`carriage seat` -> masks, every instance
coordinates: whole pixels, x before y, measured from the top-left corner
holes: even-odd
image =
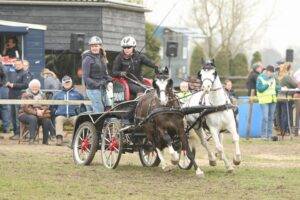
[[[130,91],[127,80],[125,78],[121,77],[114,77],[113,80],[113,84],[114,98],[114,102],[119,102],[132,100],[131,96]],[[152,81],[151,79],[143,78],[143,83],[148,86],[150,86],[152,85]]]

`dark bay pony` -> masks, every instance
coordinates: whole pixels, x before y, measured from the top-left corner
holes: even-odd
[[[197,165],[194,160],[194,157],[188,148],[188,142],[184,130],[184,120],[183,122],[184,115],[180,111],[180,104],[173,91],[173,83],[172,79],[168,75],[168,70],[166,67],[165,70],[157,75],[155,80],[153,82],[153,90],[141,97],[139,102],[136,108],[136,119],[142,119],[146,122],[142,125],[142,129],[146,132],[148,140],[153,144],[161,161],[163,171],[168,171],[172,169],[172,166],[168,166],[163,156],[162,151],[164,148],[168,148],[169,152],[171,155],[171,163],[174,165],[178,164],[180,157],[178,152],[174,148],[172,144],[175,137],[179,138],[181,144],[182,150],[188,157],[193,163],[197,176],[201,177],[203,176],[203,172]]]

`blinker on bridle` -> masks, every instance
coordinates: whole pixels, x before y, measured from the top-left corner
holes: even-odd
[[[206,78],[200,81],[202,81],[202,83],[207,80],[211,82],[212,84],[213,85],[216,79],[217,75],[216,70],[214,73],[214,79],[212,80],[208,78]],[[207,71],[214,69],[216,69],[211,65],[205,65],[202,70]]]

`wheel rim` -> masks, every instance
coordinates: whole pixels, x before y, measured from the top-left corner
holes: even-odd
[[[120,127],[119,124],[113,122],[108,124],[107,124],[105,128],[104,127],[104,132],[102,136],[102,149],[101,147],[102,153],[102,157],[103,163],[106,167],[110,168],[114,168],[119,160],[119,157],[121,153],[121,140],[119,130]]]
[[[92,134],[93,134],[89,128],[87,127],[82,127],[82,128],[78,133],[76,136],[75,143],[74,142],[75,157],[78,163],[84,163],[87,159],[91,151],[91,146]]]
[[[141,155],[144,162],[147,166],[152,166],[155,162],[157,158],[157,154],[156,151],[145,151],[143,148],[141,151]]]

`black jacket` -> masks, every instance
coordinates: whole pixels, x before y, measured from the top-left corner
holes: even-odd
[[[22,90],[24,90],[28,88],[28,85],[31,80],[32,76],[26,71],[22,70],[16,70],[16,74],[15,79],[12,83],[13,83],[13,88],[9,88],[9,98],[12,99],[20,99],[21,97]]]
[[[141,65],[143,64],[154,69],[156,68],[155,64],[149,59],[144,55],[135,51],[131,57],[126,59],[124,56],[123,50],[122,52],[118,54],[118,55],[115,59],[113,64],[113,68],[112,72],[113,76],[120,76],[120,74],[122,71],[126,71],[128,76],[129,77],[135,80],[135,78],[130,74],[132,74],[136,77],[141,81],[142,81],[142,69]]]
[[[5,85],[6,81],[6,77],[3,67],[3,66],[0,62],[0,87],[3,87]]]
[[[255,91],[255,96],[256,94],[256,84],[257,78],[259,74],[259,72],[252,70],[254,71],[251,71],[248,77],[247,82],[248,96],[252,95],[251,94],[251,90],[254,89]]]
[[[100,89],[100,87],[105,85],[108,81],[111,81],[111,77],[108,75],[107,68],[107,64],[102,60],[100,55],[98,53],[97,55],[93,54],[89,51],[87,51],[82,54],[83,80],[87,89]]]
[[[9,56],[9,58],[16,58],[16,52],[17,50],[19,54],[18,48],[16,47],[14,47],[10,49],[7,49],[6,54],[3,56]]]

